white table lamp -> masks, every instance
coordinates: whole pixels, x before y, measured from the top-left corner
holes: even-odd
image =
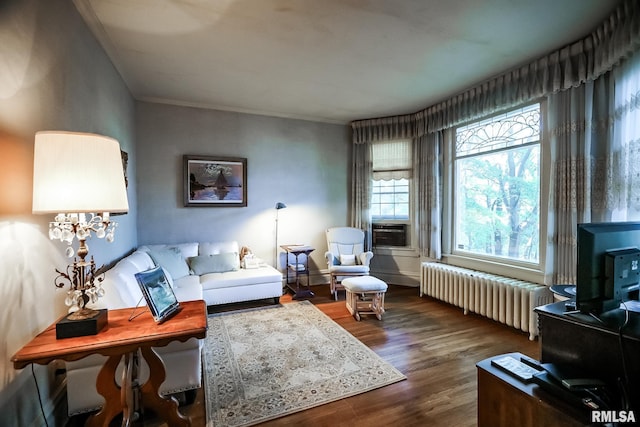
[[[114,139],[96,134],[56,131],[42,131],[35,134],[32,213],[37,214],[56,214],[49,226],[49,238],[67,242],[67,257],[78,256],[65,272],[57,270],[55,285],[61,289],[66,284],[70,285],[66,300],[72,314],[68,316],[68,320],[84,320],[97,315],[95,310],[90,310],[85,306],[90,302],[94,302],[105,293],[101,286],[102,276],[97,277],[94,260],[86,261],[88,250],[86,240],[94,233],[97,238],[103,238],[112,242],[117,224],[110,219],[110,213],[128,212],[128,204],[122,158],[119,143]],[[73,245],[74,238],[78,240],[78,249],[74,252]]]

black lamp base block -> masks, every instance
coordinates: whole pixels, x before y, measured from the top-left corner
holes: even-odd
[[[108,317],[108,309],[101,309],[99,310],[90,310],[94,313],[88,313],[83,316],[77,316],[75,312],[67,315],[58,321],[56,325],[56,338],[59,339],[91,335],[95,335],[107,325]],[[83,317],[80,319],[74,319],[74,317]]]

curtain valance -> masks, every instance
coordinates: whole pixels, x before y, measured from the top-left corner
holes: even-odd
[[[412,139],[415,135],[415,114],[408,114],[406,115],[396,116],[385,118],[362,120],[356,122],[352,122],[353,136],[353,141],[356,143],[402,139]]]
[[[625,0],[596,30],[582,39],[549,54],[527,65],[514,69],[443,102],[427,108],[416,113],[376,119],[361,120],[352,122],[353,140],[355,144],[391,139],[414,138],[454,126],[462,122],[476,118],[535,99],[539,97],[578,86],[587,81],[595,79],[640,48],[640,2],[636,0]]]

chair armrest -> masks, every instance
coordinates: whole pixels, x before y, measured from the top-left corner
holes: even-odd
[[[365,252],[364,252],[359,255],[360,261],[361,264],[365,266],[369,266],[370,261],[373,257],[373,252],[369,251]]]

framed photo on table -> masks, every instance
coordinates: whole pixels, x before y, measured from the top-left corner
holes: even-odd
[[[184,205],[188,207],[198,206],[211,207],[247,207],[247,158],[240,158],[184,155],[183,159],[184,167]]]
[[[157,323],[161,323],[168,319],[175,314],[181,309],[180,305],[166,276],[163,269],[160,266],[146,271],[134,274],[140,287],[149,309],[154,319]]]

